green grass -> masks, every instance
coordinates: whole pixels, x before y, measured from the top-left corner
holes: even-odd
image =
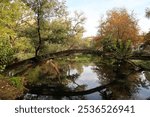
[[[9,79],[12,85],[16,87],[18,89],[23,89],[24,87],[23,83],[24,85],[22,78],[23,77],[13,77]]]

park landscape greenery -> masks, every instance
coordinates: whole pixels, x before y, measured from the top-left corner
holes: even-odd
[[[145,55],[144,57],[149,59],[149,54],[150,32],[141,34],[139,34],[140,27],[138,25],[138,21],[134,13],[129,13],[126,9],[122,8],[117,8],[110,10],[106,13],[107,18],[101,18],[98,28],[97,35],[92,37],[83,37],[83,33],[85,32],[84,23],[85,25],[86,18],[82,12],[75,11],[73,16],[70,15],[66,5],[66,0],[59,1],[61,0],[0,0],[0,99],[16,99],[21,96],[22,96],[24,92],[28,90],[25,86],[28,82],[34,82],[36,77],[39,73],[41,71],[40,68],[35,70],[33,75],[32,71],[28,79],[24,76],[20,76],[11,74],[8,69],[13,66],[18,67],[18,62],[20,68],[23,69],[27,68],[27,70],[31,63],[26,65],[22,64],[21,61],[29,61],[32,57],[32,62],[37,63],[41,62],[43,58],[42,57],[50,53],[53,53],[61,51],[62,52],[66,50],[93,50],[102,52],[104,54],[93,57],[89,56],[71,57],[66,58],[69,59],[74,59],[78,61],[82,60],[82,59],[86,60],[90,58],[97,61],[97,57],[101,57],[101,62],[106,62],[104,63],[120,66],[122,63],[129,62],[129,58],[136,57],[143,59],[143,57],[139,57],[141,53]],[[50,68],[42,68],[51,70],[51,75],[56,74],[59,79],[59,72],[62,66],[65,68],[65,66],[60,62],[64,61],[60,59],[58,63],[54,62],[58,55],[51,60],[46,62],[46,64],[50,64]],[[144,69],[146,65],[140,64],[143,62],[136,62],[130,61],[131,64],[135,66],[145,66],[141,68]],[[148,18],[150,18],[150,11],[147,7],[144,15]],[[149,69],[148,64],[145,69]],[[65,57],[66,55],[62,56]]]

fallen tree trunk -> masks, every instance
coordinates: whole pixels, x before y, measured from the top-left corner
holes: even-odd
[[[15,68],[18,66],[26,64],[32,64],[37,63],[43,61],[50,60],[48,59],[53,59],[59,57],[69,56],[70,55],[79,53],[84,54],[93,54],[99,56],[100,56],[104,53],[102,51],[87,49],[75,49],[71,50],[67,50],[56,52],[43,55],[35,57],[30,58],[22,61],[16,62],[18,63],[14,63],[10,65],[6,66],[6,68],[7,70]]]
[[[17,66],[29,64],[37,64],[39,62],[45,61],[51,59],[57,58],[60,57],[69,56],[69,55],[81,53],[82,54],[90,54],[99,56],[107,54],[102,51],[89,49],[74,49],[72,50],[67,50],[56,52],[43,55],[35,57],[30,58],[19,62],[15,63],[12,64],[7,66],[6,69],[7,70],[16,68]],[[130,57],[127,59],[140,60],[150,60],[150,55],[142,55],[142,53],[140,54],[139,52],[137,56],[137,54],[134,54]],[[111,53],[110,55],[106,55],[110,57],[111,57]]]
[[[31,88],[31,86],[28,93],[40,95],[53,96],[72,96],[87,95],[95,92],[99,92],[104,89],[111,85],[113,83],[111,83],[104,85],[100,86],[90,89],[82,91],[66,91],[61,89],[63,88],[57,87],[51,87],[41,86],[39,87],[35,86]]]

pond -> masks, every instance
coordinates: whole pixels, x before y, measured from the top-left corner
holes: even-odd
[[[60,62],[54,61],[48,61],[26,71],[23,75],[29,79],[29,84],[28,82],[27,88],[30,90],[24,95],[23,99],[26,100],[111,100],[109,99],[118,100],[137,100],[148,99],[150,96],[150,72],[148,71],[135,71],[125,66],[124,67],[118,69],[123,69],[123,73],[121,70],[121,73],[115,70],[112,66],[106,65],[102,65],[97,63],[80,61],[81,62],[71,61]],[[99,89],[100,86],[103,86],[107,84],[109,84],[109,86]]]

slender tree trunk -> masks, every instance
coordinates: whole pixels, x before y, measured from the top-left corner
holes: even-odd
[[[37,21],[37,26],[38,40],[38,45],[35,51],[35,57],[37,57],[41,48],[42,40],[40,31],[41,29],[40,24],[41,26],[40,21],[40,2],[38,8]]]

